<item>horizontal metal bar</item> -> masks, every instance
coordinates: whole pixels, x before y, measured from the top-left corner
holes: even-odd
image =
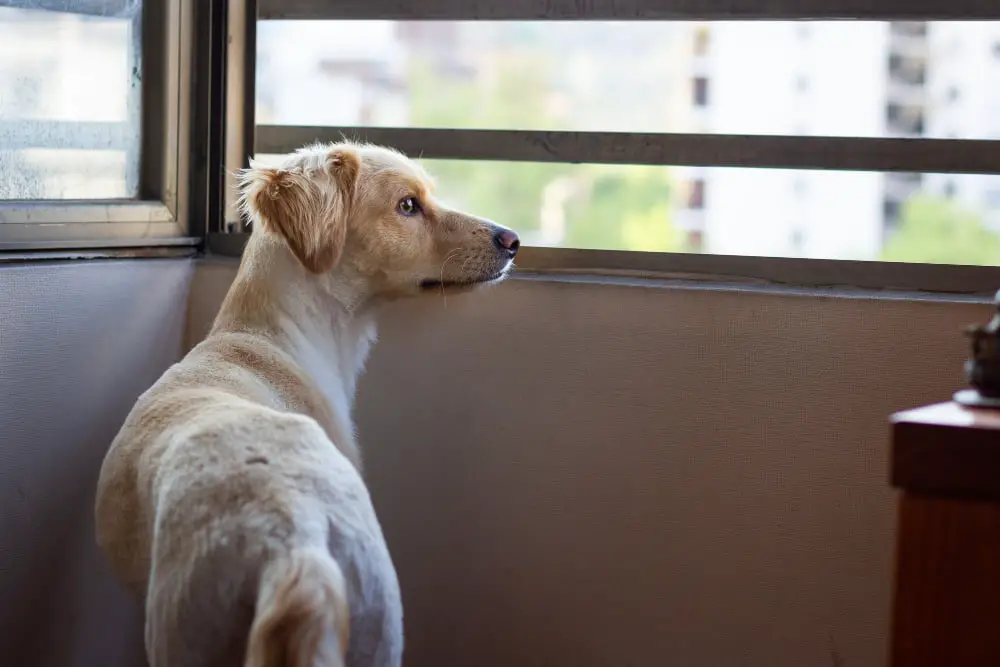
[[[109,150],[126,150],[137,143],[137,128],[121,122],[59,121],[28,119],[22,120],[0,120],[0,145],[5,150],[18,150],[38,148],[47,149]]]
[[[173,217],[168,208],[161,202],[118,200],[12,200],[0,202],[0,240],[4,235],[5,224],[49,224],[68,225],[84,223],[137,223],[144,224],[173,222]]]
[[[517,265],[526,272],[637,275],[652,275],[677,279],[710,279],[716,282],[750,282],[797,287],[824,288],[857,288],[861,289],[984,295],[993,295],[1000,286],[1000,267],[838,260],[674,253],[657,253],[529,247],[518,253]]]
[[[936,0],[478,0],[259,0],[259,15],[261,19],[450,20],[584,20],[785,19],[857,19],[886,20],[991,19],[1000,18],[1000,4],[993,0],[953,0],[947,3]]]
[[[347,138],[392,146],[409,155],[430,158],[546,162],[773,168],[938,173],[1000,173],[1000,141],[980,140],[904,139],[836,137],[652,134],[401,128],[322,127],[261,125],[257,130],[256,150],[258,154],[283,154],[315,141],[332,142]]]
[[[554,248],[524,247],[517,256],[518,272],[558,275],[597,275],[647,277],[666,279],[707,281],[715,283],[757,284],[815,288],[846,288],[976,295],[993,295],[1000,286],[1000,267],[963,266],[865,261],[823,260],[722,255],[612,251]],[[210,254],[234,257],[240,256],[250,234],[209,234],[207,250]]]

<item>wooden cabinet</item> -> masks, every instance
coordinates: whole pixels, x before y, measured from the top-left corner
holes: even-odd
[[[893,415],[891,463],[892,484],[900,491],[890,654],[890,667],[1000,667],[1000,410],[970,409],[954,403],[943,403]]]

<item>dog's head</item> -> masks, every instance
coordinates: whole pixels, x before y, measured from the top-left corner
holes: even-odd
[[[338,269],[365,281],[373,296],[400,296],[431,287],[464,287],[501,281],[511,268],[520,243],[516,233],[491,221],[448,208],[434,197],[432,180],[421,167],[398,152],[377,146],[340,143],[307,147],[287,156],[277,168],[253,165],[242,173],[241,206],[260,232],[280,236],[301,264],[312,274],[328,274]]]

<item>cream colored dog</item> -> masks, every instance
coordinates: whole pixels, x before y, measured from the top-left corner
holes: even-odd
[[[382,301],[422,291],[497,282],[506,276],[520,243],[515,233],[489,221],[451,210],[435,200],[426,172],[400,154],[384,148],[346,144],[308,147],[286,158],[279,168],[250,167],[242,177],[242,206],[255,224],[239,270],[209,336],[141,396],[109,450],[101,470],[96,508],[98,542],[120,578],[146,601],[146,649],[152,667],[351,667],[400,665],[403,646],[402,610],[397,577],[362,477],[351,412],[356,382],[375,337],[374,308]]]

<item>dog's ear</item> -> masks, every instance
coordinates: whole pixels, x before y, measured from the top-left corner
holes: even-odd
[[[309,170],[298,168],[288,170],[261,167],[253,165],[242,173],[240,206],[248,217],[264,231],[280,235],[304,267],[312,273],[324,273],[334,268],[341,257],[347,234],[347,222],[355,195],[361,164],[359,155],[349,148],[335,147],[328,154],[322,167]]]

